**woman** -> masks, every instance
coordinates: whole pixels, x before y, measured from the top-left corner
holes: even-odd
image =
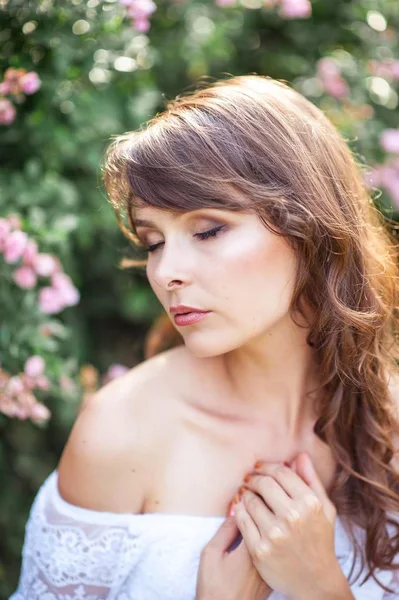
[[[142,130],[117,137],[110,146],[105,163],[105,184],[122,229],[149,259],[130,261],[135,265],[145,264],[148,280],[183,344],[155,355],[100,390],[80,413],[59,465],[40,490],[28,521],[20,586],[11,600],[96,600],[103,599],[134,600],[283,600],[379,600],[399,597],[397,562],[399,554],[399,482],[394,460],[397,425],[397,325],[398,285],[395,247],[362,182],[360,170],[343,139],[321,111],[284,83],[259,76],[243,76],[217,82],[174,100]],[[122,224],[122,214],[127,213],[131,229]]]

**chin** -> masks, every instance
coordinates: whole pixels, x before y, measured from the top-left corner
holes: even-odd
[[[211,339],[211,337],[199,332],[194,332],[184,336],[184,345],[191,354],[197,358],[209,358],[221,356],[238,348],[242,345],[242,342],[234,343],[226,339],[221,339],[222,335],[217,339]]]

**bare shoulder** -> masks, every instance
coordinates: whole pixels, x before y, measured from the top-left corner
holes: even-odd
[[[88,509],[115,512],[141,512],[144,500],[144,492],[152,465],[159,454],[173,425],[173,403],[178,373],[184,358],[184,352],[176,348],[161,353],[137,365],[124,375],[112,381],[96,392],[85,405],[78,416],[61,458],[58,470],[58,484],[61,495],[68,502]]]

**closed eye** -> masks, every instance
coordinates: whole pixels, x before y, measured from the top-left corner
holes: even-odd
[[[216,237],[220,230],[221,231],[225,226],[226,225],[222,225],[201,233],[194,234],[194,238],[195,236],[201,240],[205,240],[211,237]],[[164,242],[162,242],[157,244],[151,245],[146,248],[147,251],[151,253],[158,249]]]

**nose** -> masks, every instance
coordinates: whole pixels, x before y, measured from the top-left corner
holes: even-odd
[[[180,288],[188,284],[192,281],[189,253],[187,247],[183,248],[182,245],[175,244],[165,242],[164,246],[160,247],[159,258],[154,259],[157,261],[152,274],[152,278],[155,284],[164,290],[170,291],[176,288]]]

